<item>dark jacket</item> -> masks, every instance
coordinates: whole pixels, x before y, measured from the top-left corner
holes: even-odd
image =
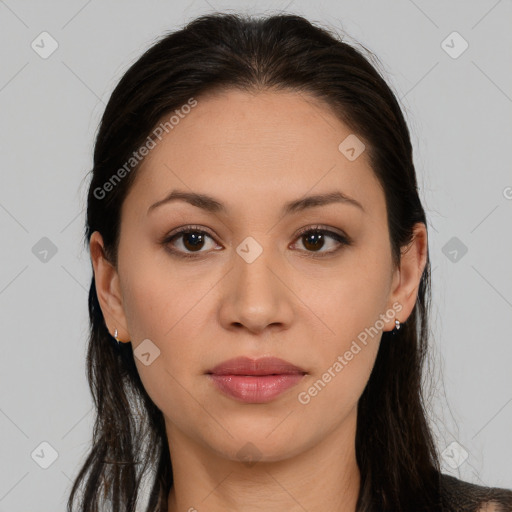
[[[493,487],[487,487],[469,483],[458,479],[449,475],[443,474],[441,477],[441,493],[444,512],[512,512],[512,490]]]

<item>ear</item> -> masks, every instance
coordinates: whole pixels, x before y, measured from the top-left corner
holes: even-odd
[[[401,249],[401,260],[398,268],[394,270],[392,284],[389,307],[396,302],[402,306],[400,312],[396,314],[396,318],[401,322],[405,322],[410,315],[416,303],[419,286],[427,260],[428,248],[428,238],[425,224],[421,222],[415,224],[413,228],[413,238],[410,244]]]
[[[103,240],[101,234],[97,231],[92,233],[89,244],[91,259],[94,271],[95,286],[98,299],[107,327],[113,337],[116,327],[118,331],[117,338],[121,341],[129,341],[130,337],[126,327],[126,318],[124,312],[120,287],[119,278],[116,268],[111,264],[105,254]]]

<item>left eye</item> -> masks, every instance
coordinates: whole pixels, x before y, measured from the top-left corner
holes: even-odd
[[[314,257],[320,257],[332,254],[338,251],[343,246],[347,246],[351,244],[349,238],[345,236],[321,227],[315,227],[304,230],[297,234],[297,240],[301,240],[307,253],[319,253],[310,255]],[[170,251],[179,257],[190,258],[196,257],[208,251],[201,251],[205,242],[205,238],[214,239],[207,232],[194,226],[187,226],[163,240],[162,244],[168,246]],[[324,247],[326,239],[330,239],[336,241],[334,249],[319,251]],[[179,239],[182,247],[177,249],[175,244]]]
[[[330,238],[336,242],[334,249],[319,252],[321,256],[336,253],[343,245],[350,245],[350,242],[348,238],[342,235],[326,229],[318,228],[313,229],[309,229],[304,231],[299,234],[299,240],[305,240],[303,244],[307,251],[317,253],[319,249],[323,249],[325,242],[325,240]]]

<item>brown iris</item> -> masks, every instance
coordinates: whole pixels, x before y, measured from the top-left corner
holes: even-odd
[[[302,236],[304,240],[308,240],[304,244],[306,249],[314,251],[323,247],[324,243],[324,238],[323,233],[319,232],[312,232]]]

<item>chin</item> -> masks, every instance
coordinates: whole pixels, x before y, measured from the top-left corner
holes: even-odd
[[[280,423],[274,421],[272,427],[268,428],[268,426],[263,427],[256,425],[249,429],[237,429],[231,424],[229,430],[233,438],[228,435],[223,436],[222,440],[212,440],[206,441],[218,454],[225,458],[230,460],[243,462],[250,466],[257,462],[270,462],[283,461],[293,457],[308,449],[309,444],[314,445],[313,441],[302,443],[296,435],[291,434],[289,428],[284,428],[280,433],[278,431],[280,427],[275,427]]]

